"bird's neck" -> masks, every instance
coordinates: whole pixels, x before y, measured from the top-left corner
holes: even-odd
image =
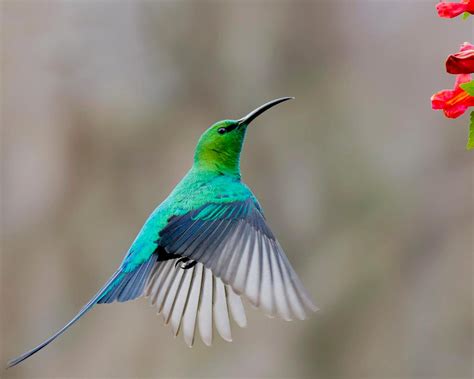
[[[240,157],[235,158],[235,157],[226,156],[222,153],[211,152],[208,154],[204,154],[194,159],[193,170],[200,172],[206,172],[210,174],[221,175],[225,175],[240,179],[241,175],[240,170]]]

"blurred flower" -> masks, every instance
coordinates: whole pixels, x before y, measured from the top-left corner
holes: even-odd
[[[452,54],[447,58],[446,65],[446,69],[448,73],[455,74],[465,74],[474,73],[474,45],[464,41],[464,44],[462,44],[458,53]]]
[[[436,5],[436,8],[440,17],[449,18],[457,17],[459,15],[465,12],[472,14],[474,14],[474,0],[462,0],[458,3],[449,2],[449,3],[445,2],[441,2]]]
[[[436,93],[431,97],[432,108],[435,110],[442,110],[447,118],[457,118],[465,112],[467,108],[474,105],[474,96],[470,95],[460,87],[460,84],[468,82],[472,79],[470,74],[462,74],[457,76],[453,90],[443,90]]]

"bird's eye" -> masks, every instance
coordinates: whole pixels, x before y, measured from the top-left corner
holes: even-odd
[[[220,134],[225,134],[227,132],[226,128],[222,127],[220,128],[216,131]]]

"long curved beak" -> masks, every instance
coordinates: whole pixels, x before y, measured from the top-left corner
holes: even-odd
[[[294,97],[282,97],[284,98],[279,98],[268,102],[259,107],[248,114],[244,117],[238,120],[238,125],[247,125],[251,122],[257,117],[269,109],[278,104],[288,100],[294,99]]]

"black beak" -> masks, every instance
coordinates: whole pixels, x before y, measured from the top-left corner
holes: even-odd
[[[254,110],[244,117],[238,120],[238,124],[239,126],[244,125],[248,125],[257,117],[269,109],[278,104],[288,100],[294,99],[294,97],[285,97],[273,100],[266,103]]]

